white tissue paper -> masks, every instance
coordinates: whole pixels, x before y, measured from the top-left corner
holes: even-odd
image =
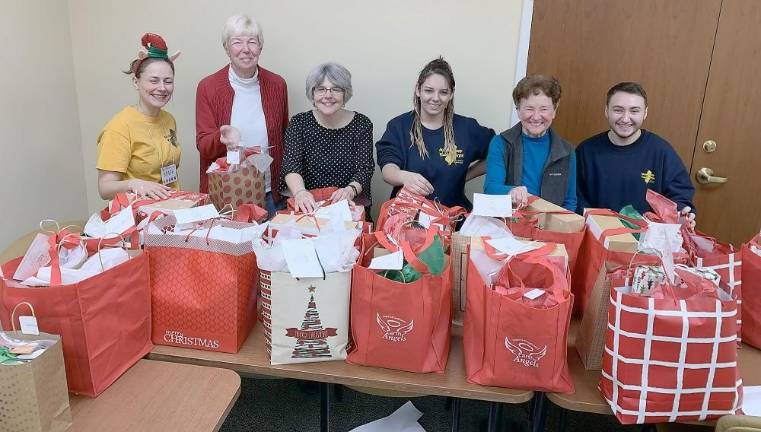
[[[482,216],[471,214],[465,220],[459,232],[462,235],[472,237],[489,237],[493,238],[512,237],[512,234],[502,221],[491,217]]]
[[[347,272],[351,270],[359,255],[359,251],[354,245],[357,238],[360,234],[358,230],[338,231],[311,239],[313,243],[321,264],[326,273],[339,272]]]
[[[122,248],[104,248],[100,252],[93,255],[84,262],[79,269],[61,268],[61,275],[62,285],[69,285],[79,282],[96,275],[115,266],[127,261],[129,257],[128,253]],[[52,270],[50,266],[46,266],[39,269],[36,275],[25,280],[21,284],[29,286],[50,286],[51,272]],[[102,268],[101,265],[101,257],[102,259]]]
[[[131,228],[135,227],[135,221],[132,207],[126,207],[114,215],[107,221],[102,220],[99,213],[94,213],[89,219],[84,228],[83,232],[88,236],[94,238],[108,238],[117,236],[125,232]]]

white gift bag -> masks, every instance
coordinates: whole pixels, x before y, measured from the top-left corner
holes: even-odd
[[[349,339],[349,322],[351,271],[327,273],[325,278],[293,278],[288,272],[271,272],[262,270],[260,274],[261,293],[263,300],[262,316],[271,364],[282,364],[342,360],[346,358]]]

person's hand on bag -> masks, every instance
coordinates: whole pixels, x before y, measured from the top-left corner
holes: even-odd
[[[691,208],[688,206],[684,206],[679,212],[679,222],[683,224],[686,223],[691,230],[694,230],[696,226],[695,215]]]
[[[294,197],[297,209],[303,213],[312,213],[316,210],[317,206],[312,193],[305,189],[302,189],[295,194]]]
[[[409,191],[419,195],[427,196],[433,193],[434,189],[430,182],[423,176],[417,173],[406,171],[401,171],[400,173],[402,177],[403,187],[407,188]]]
[[[510,190],[511,199],[517,210],[527,206],[528,202],[528,194],[526,186],[517,186]]]
[[[220,137],[220,142],[227,147],[227,150],[230,151],[236,150],[240,145],[241,137],[240,133],[238,129],[232,126],[228,125],[224,125],[220,127],[221,136]]]
[[[354,197],[354,193],[351,187],[347,186],[348,187],[340,188],[333,192],[330,198],[331,202],[335,203],[342,200],[346,200],[351,201]]]
[[[128,184],[129,190],[137,194],[137,195],[153,199],[169,199],[172,189],[162,184],[154,182],[138,179],[129,179]]]

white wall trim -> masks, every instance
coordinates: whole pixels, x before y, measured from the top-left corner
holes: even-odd
[[[514,84],[517,84],[520,80],[526,76],[528,56],[530,41],[533,12],[534,4],[534,0],[523,0],[522,9],[519,38],[514,79]],[[511,121],[509,126],[516,124],[519,120],[513,103],[511,101]]]

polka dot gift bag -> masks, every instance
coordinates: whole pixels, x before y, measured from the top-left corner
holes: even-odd
[[[208,179],[208,191],[210,199],[217,209],[221,209],[226,205],[230,205],[235,209],[244,204],[255,204],[264,208],[265,194],[265,187],[264,172],[260,170],[255,162],[258,154],[252,153],[252,149],[246,149],[245,159],[241,161],[241,165],[233,165],[229,164],[226,157],[219,158],[207,169]]]

